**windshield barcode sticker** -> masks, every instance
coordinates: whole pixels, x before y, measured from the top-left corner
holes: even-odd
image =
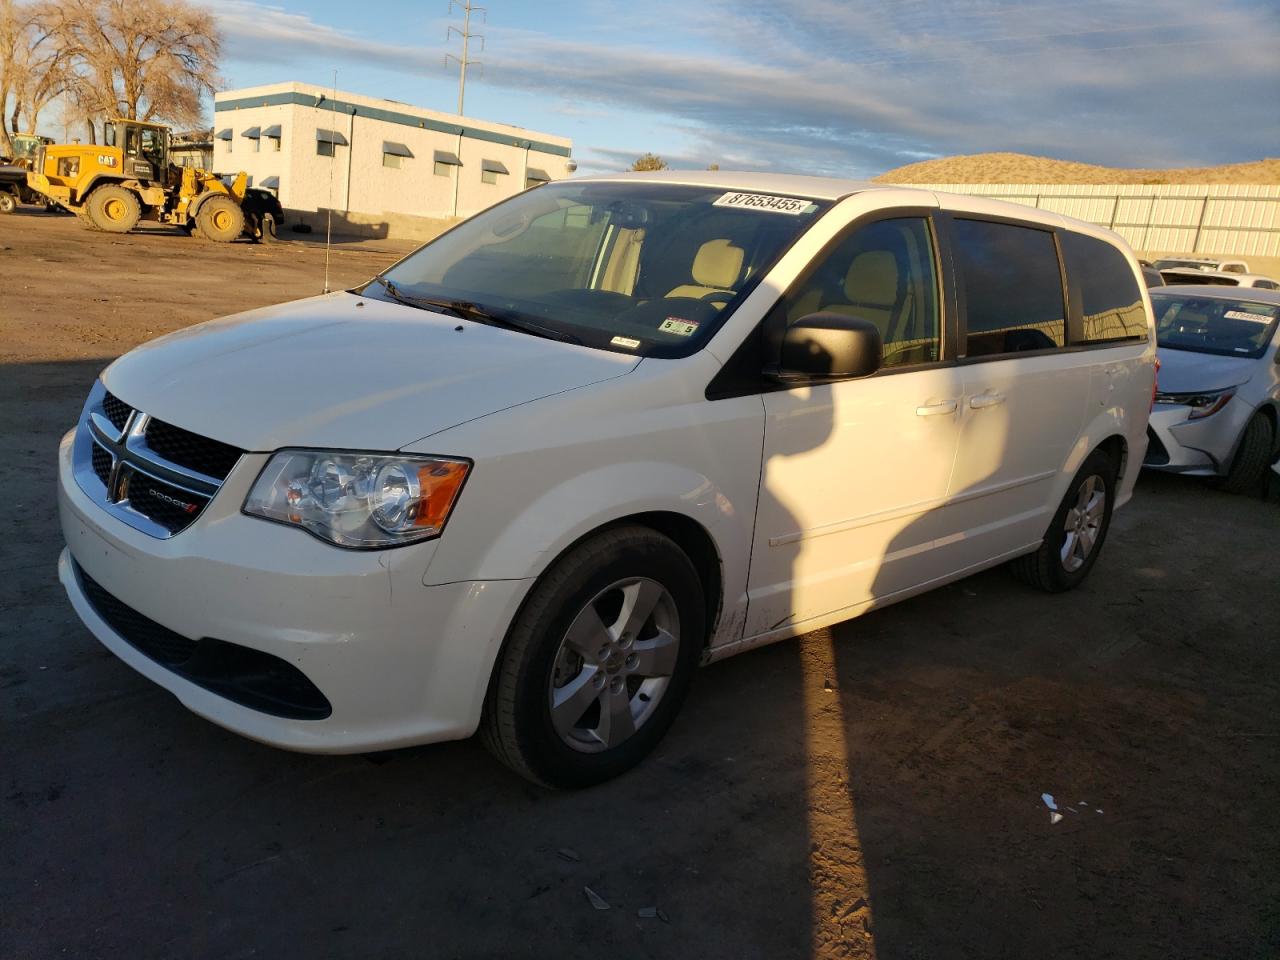
[[[611,345],[632,349],[638,348],[641,344],[641,340],[622,336],[615,336],[610,341]]]
[[[1222,315],[1228,319],[1244,320],[1257,323],[1270,324],[1273,318],[1268,316],[1254,313],[1234,310],[1229,310]]]
[[[811,201],[803,199],[759,194],[732,192],[723,195],[714,202],[712,206],[755,209],[791,215],[798,215],[811,212],[816,208],[816,204]]]

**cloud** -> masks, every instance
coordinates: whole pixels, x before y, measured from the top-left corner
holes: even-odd
[[[1115,165],[1185,165],[1255,159],[1274,149],[1280,124],[1273,104],[1280,85],[1280,20],[1265,0],[1223,0],[1207,13],[1201,0],[1083,0],[1074,4],[977,0],[954,4],[931,0],[903,0],[892,5],[851,4],[834,0],[709,0],[697,5],[654,0],[640,21],[634,9],[591,4],[571,34],[505,29],[490,23],[485,83],[545,97],[563,110],[628,117],[626,141],[581,145],[583,170],[643,152],[651,131],[678,132],[684,143],[681,159],[702,167],[708,163],[866,177],[899,164],[941,154],[1012,150]],[[439,52],[350,35],[285,10],[234,0],[214,7],[235,58],[300,66],[341,58],[420,76],[444,75]],[[654,22],[681,25],[663,40],[651,29]]]

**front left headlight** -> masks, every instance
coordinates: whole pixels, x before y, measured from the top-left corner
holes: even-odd
[[[300,527],[333,544],[344,547],[369,549],[399,546],[438,536],[442,531],[472,464],[457,458],[352,453],[312,450],[288,450],[275,453],[255,482],[243,506],[244,513]]]
[[[1219,391],[1210,391],[1199,393],[1166,393],[1158,392],[1155,397],[1155,403],[1163,403],[1185,405],[1189,407],[1188,420],[1202,419],[1219,411],[1232,399],[1237,389],[1233,387]]]

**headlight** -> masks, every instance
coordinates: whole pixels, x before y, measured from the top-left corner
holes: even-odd
[[[1211,415],[1222,409],[1235,394],[1237,388],[1233,387],[1224,390],[1199,393],[1156,393],[1155,403],[1165,403],[1190,406],[1188,420],[1200,419]]]
[[[255,482],[242,509],[248,514],[301,527],[338,546],[358,548],[383,548],[412,543],[440,535],[471,466],[468,461],[450,458],[307,451],[280,451],[273,456]]]

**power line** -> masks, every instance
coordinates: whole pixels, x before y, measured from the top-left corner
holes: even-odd
[[[486,8],[474,4],[467,0],[449,0],[449,15],[453,17],[455,7],[463,12],[463,27],[459,28],[451,24],[448,28],[445,41],[450,42],[455,33],[462,39],[461,57],[447,53],[444,60],[447,67],[451,60],[458,63],[460,72],[457,113],[462,116],[464,109],[465,86],[468,66],[484,67],[482,63],[469,57],[470,40],[480,41],[480,50],[484,51],[484,36],[471,32],[471,18],[473,13],[478,13],[482,21],[487,23]]]

